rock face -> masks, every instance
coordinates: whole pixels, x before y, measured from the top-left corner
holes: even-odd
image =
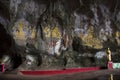
[[[117,46],[115,47],[119,46],[119,5],[119,1],[115,0],[114,2],[113,0],[107,1],[109,0],[104,1],[100,1],[94,0],[96,1],[91,1],[75,0],[74,4],[72,4],[72,0],[70,0],[68,3],[67,0],[63,1],[55,0],[42,1],[26,0],[24,1],[20,0],[14,1],[16,0],[12,0],[10,1],[11,21],[12,33],[16,40],[19,39],[23,39],[24,43],[25,43],[26,39],[30,37],[30,38],[35,39],[45,39],[45,41],[47,37],[58,37],[62,36],[63,38],[64,33],[73,39],[74,36],[76,36],[83,40],[82,45],[85,46],[91,47],[96,49],[100,49],[110,47],[113,49],[112,45]],[[54,29],[54,28],[58,27],[58,29],[59,33],[56,33]],[[48,45],[44,40],[42,43],[44,46],[45,44]],[[59,34],[55,36],[54,35],[54,34]],[[18,42],[17,42],[18,44],[20,43]],[[107,43],[107,45],[104,44]],[[24,45],[26,44],[21,44]]]
[[[63,64],[65,61],[66,65],[68,65],[68,61],[71,65],[78,66],[91,66],[96,65],[98,64],[88,65],[95,62],[96,64],[94,55],[95,57],[96,52],[102,51],[106,51],[104,50],[109,47],[113,52],[115,52],[119,53],[120,39],[120,27],[119,29],[120,23],[120,1],[118,0],[96,0],[92,1],[88,0],[37,0],[7,0],[6,2],[2,1],[3,4],[9,4],[9,6],[5,6],[10,8],[8,15],[7,13],[6,16],[10,15],[10,21],[9,28],[4,28],[9,31],[15,41],[15,42],[20,48],[18,49],[20,54],[22,54],[23,58],[26,54],[32,54],[25,51],[33,52],[31,53],[38,55],[39,53],[42,58],[43,62],[47,59],[45,56],[53,56],[48,58],[51,60],[47,62],[53,64],[55,59],[56,63],[58,63],[62,58],[63,60]],[[0,20],[0,22],[4,21],[7,25],[7,19],[2,20],[3,15],[1,15]],[[86,63],[84,63],[84,58],[86,61]],[[93,56],[85,55],[89,54]],[[41,64],[41,66],[42,66],[46,64]],[[7,27],[6,24],[5,27]]]

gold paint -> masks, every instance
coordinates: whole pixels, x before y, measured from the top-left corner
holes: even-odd
[[[15,39],[18,39],[25,40],[25,34],[23,30],[23,27],[24,25],[21,21],[18,25],[18,31],[13,35],[15,35]]]
[[[59,27],[55,27],[52,31],[52,37],[59,38],[61,37],[61,34],[58,28]],[[51,33],[50,28],[49,27],[45,27],[44,32],[45,32],[45,36],[48,37],[50,37]]]
[[[91,38],[95,37],[94,36],[94,27],[92,26],[90,26],[90,27],[89,31],[90,29],[88,36]]]
[[[35,29],[32,29],[31,38],[35,38]]]
[[[117,42],[118,45],[120,45],[120,32],[118,31],[116,31],[115,34],[115,38]]]
[[[113,80],[113,74],[110,74],[109,80]]]
[[[14,35],[15,39],[25,40],[26,38],[26,33],[23,31],[24,29],[29,30],[28,27],[29,26],[27,26],[21,22],[19,22],[17,27],[18,31],[16,31]],[[35,28],[31,29],[31,33],[30,37],[33,38],[35,38],[35,29],[33,29]]]
[[[89,34],[85,36],[85,34],[80,35],[80,37],[84,43],[83,45],[90,46],[88,47],[93,47],[98,49],[103,48],[103,45],[102,45],[100,40],[99,39],[94,37],[94,28],[95,27],[91,26],[90,25]]]

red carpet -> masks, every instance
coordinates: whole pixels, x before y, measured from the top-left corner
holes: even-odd
[[[89,71],[100,70],[100,68],[98,67],[89,67],[87,68],[73,68],[62,70],[45,70],[31,71],[19,71],[23,74],[26,75],[52,75],[63,74],[67,74],[81,72],[85,72]]]

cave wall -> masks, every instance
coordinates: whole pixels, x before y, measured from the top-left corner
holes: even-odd
[[[93,54],[93,57],[99,51],[103,50],[104,52],[108,47],[114,52],[115,52],[119,53],[120,39],[120,27],[119,29],[120,23],[120,6],[119,8],[120,1],[118,0],[66,0],[6,0],[10,2],[6,2],[2,1],[3,4],[10,4],[4,7],[9,7],[8,12],[5,12],[4,8],[3,7],[5,6],[0,6],[1,9],[3,9],[2,12],[6,14],[2,15],[0,11],[0,23],[5,26],[5,28],[15,41],[16,44],[20,47],[24,47],[24,50],[29,49],[38,52],[32,52],[35,53],[41,53],[54,54],[54,48],[57,42],[61,39],[63,39],[63,44],[61,45],[65,47],[64,48],[63,53],[64,52],[71,55],[69,56],[74,56],[74,58],[79,55],[85,56],[84,55],[84,53],[88,53]],[[22,54],[26,54],[26,52],[20,50],[21,55]],[[78,57],[78,60],[80,59],[82,57]],[[61,56],[65,59],[64,55]],[[74,60],[74,61],[79,62],[75,60]],[[75,51],[76,53],[73,52]]]
[[[91,1],[87,0],[59,0],[50,0],[46,1],[40,0],[42,1],[34,0],[16,0],[12,0],[10,1],[11,21],[11,27],[14,38],[18,44],[25,46],[26,46],[26,43],[29,43],[38,50],[40,50],[53,54],[51,51],[52,50],[51,45],[54,47],[52,44],[56,39],[63,38],[64,34],[67,35],[69,40],[67,46],[69,51],[70,50],[75,51],[81,54],[86,53],[91,53],[95,54],[96,52],[100,50],[104,50],[109,47],[112,51],[116,51],[119,50],[120,39],[119,38],[120,34],[119,29],[119,7],[120,1],[116,0],[107,0],[103,1],[95,0]],[[59,34],[59,36],[54,36],[54,34]],[[53,30],[54,28],[59,29],[57,30]],[[54,32],[57,31],[58,33]]]
[[[20,38],[24,39],[24,43],[25,41],[25,37],[30,37],[35,38],[36,36],[37,35],[42,38],[46,38],[45,34],[46,34],[43,29],[44,29],[49,26],[58,27],[61,34],[62,36],[64,28],[67,34],[73,39],[74,36],[80,37],[81,38],[83,42],[83,46],[87,46],[98,49],[110,47],[113,48],[111,44],[114,43],[116,47],[119,46],[120,42],[119,37],[119,2],[118,0],[112,1],[114,0],[107,1],[109,0],[101,1],[96,0],[92,1],[90,1],[84,0],[86,1],[80,0],[74,0],[76,1],[69,0],[71,1],[63,0],[59,1],[59,0],[40,1],[34,0],[36,1],[30,0],[31,1],[23,0],[25,1],[20,0],[14,1],[16,0],[11,0],[10,2],[11,22],[12,31],[13,35],[17,34],[16,32],[19,27],[23,28],[25,30],[18,35],[23,36],[24,36]],[[107,41],[108,45],[104,45]],[[30,28],[31,29],[26,29],[26,28]],[[29,36],[26,34],[30,34]],[[39,29],[39,33],[38,31]]]

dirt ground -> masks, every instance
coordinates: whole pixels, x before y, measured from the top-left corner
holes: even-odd
[[[97,79],[97,77],[102,76],[113,74],[114,75],[120,75],[120,69],[105,69],[107,70],[93,71],[78,73],[71,74],[61,75],[47,76],[27,76],[29,75],[25,76],[27,75],[23,75],[20,73],[8,73],[10,72],[4,73],[0,73],[0,80],[107,80],[105,79],[101,78],[103,79]],[[120,80],[120,78],[118,79],[115,80]],[[106,79],[108,80],[110,79]]]

